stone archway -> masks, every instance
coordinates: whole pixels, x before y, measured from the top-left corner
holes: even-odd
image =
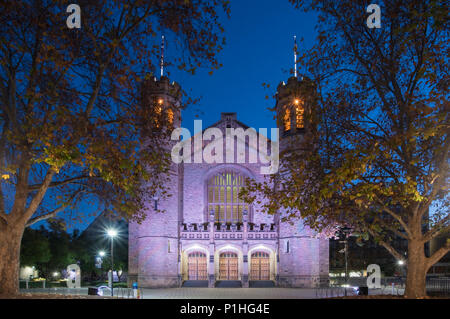
[[[249,281],[254,282],[264,282],[271,281],[275,282],[277,274],[276,248],[271,245],[263,244],[259,244],[250,247],[248,253],[248,269]]]

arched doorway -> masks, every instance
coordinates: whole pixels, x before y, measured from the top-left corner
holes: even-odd
[[[207,258],[205,253],[201,252],[191,252],[188,256],[188,280],[207,280]]]
[[[238,280],[238,256],[236,253],[230,252],[225,252],[220,254],[219,265],[219,280]]]
[[[252,253],[251,258],[251,263],[250,280],[254,281],[261,280],[270,280],[270,261],[269,254],[266,252],[257,251],[259,252],[256,252]]]

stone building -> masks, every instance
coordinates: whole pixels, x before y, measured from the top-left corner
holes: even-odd
[[[224,163],[196,163],[193,158],[211,142],[203,140],[200,146],[195,144],[195,136],[187,141],[192,151],[192,160],[172,165],[168,187],[172,197],[168,200],[149,199],[145,213],[147,217],[141,224],[129,223],[129,282],[137,282],[140,287],[178,287],[194,283],[208,287],[215,287],[232,283],[245,287],[261,284],[289,287],[315,287],[328,279],[329,252],[328,239],[323,239],[302,224],[301,220],[291,224],[280,221],[283,211],[271,216],[260,209],[265,199],[261,198],[249,205],[238,198],[238,194],[246,178],[262,182],[266,176],[261,174],[261,166],[268,166],[259,158],[255,163],[250,160],[253,144],[245,139],[245,163],[237,160],[242,151],[233,143],[234,162],[227,159]],[[312,110],[312,106],[300,93],[308,81],[290,77],[287,83],[281,82],[278,88],[276,107],[280,132],[280,150],[286,147],[288,139],[296,137],[301,141],[311,128],[305,115]],[[181,125],[181,117],[170,106],[180,104],[180,86],[163,76],[160,80],[151,80],[145,86],[145,101],[156,101],[177,128]],[[246,131],[249,127],[239,121],[236,113],[222,113],[220,120],[211,126],[221,130],[224,137],[228,129],[242,128]],[[269,149],[271,142],[263,134],[257,134],[258,143],[265,140]],[[223,145],[224,158],[229,146]],[[173,147],[175,142],[167,141],[168,147]],[[155,207],[166,212],[157,212]]]

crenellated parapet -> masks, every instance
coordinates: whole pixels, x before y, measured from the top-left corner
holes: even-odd
[[[277,105],[284,105],[287,99],[291,100],[293,98],[299,98],[304,97],[306,92],[314,92],[315,88],[315,84],[308,77],[304,77],[301,79],[293,77],[290,77],[287,82],[281,82],[277,87],[276,97],[277,101]]]
[[[154,95],[168,95],[176,100],[180,99],[182,94],[181,90],[181,86],[176,82],[170,82],[168,77],[163,76],[159,81],[156,77],[154,77],[143,82],[143,88],[142,86],[144,92],[148,92]]]

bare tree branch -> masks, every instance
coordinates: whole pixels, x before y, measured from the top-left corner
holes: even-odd
[[[48,188],[51,188],[66,185],[72,183],[72,182],[84,179],[89,177],[86,175],[81,175],[83,176],[79,176],[65,180],[61,181],[51,182],[48,186]],[[43,184],[33,184],[28,187],[29,191],[33,191],[37,190],[41,188]]]
[[[34,196],[29,205],[26,209],[24,215],[23,213],[23,217],[25,221],[29,219],[34,213],[37,209],[41,202],[50,184],[53,177],[56,173],[56,171],[52,168],[50,168],[47,172],[43,182],[36,195]]]
[[[450,244],[447,240],[447,243],[433,254],[433,255],[428,258],[427,259],[427,266],[426,264],[427,269],[428,269],[436,263],[450,251]]]
[[[66,208],[70,205],[69,204],[58,207],[57,209],[43,215],[38,216],[30,219],[25,226],[28,227],[40,221],[41,221],[54,217],[60,212],[61,212]]]
[[[399,260],[401,260],[405,258],[405,257],[396,250],[390,245],[386,242],[382,240],[379,240],[378,243],[386,249],[387,249],[389,253],[390,253],[396,258]],[[377,237],[377,234],[376,233],[369,229],[368,228],[368,232],[375,238]]]
[[[433,228],[428,231],[428,232],[424,234],[423,239],[423,243],[425,243],[431,240],[443,232],[449,229],[450,226],[443,227],[441,228],[446,222],[450,221],[450,215],[448,215],[442,219],[437,223],[433,226]]]

